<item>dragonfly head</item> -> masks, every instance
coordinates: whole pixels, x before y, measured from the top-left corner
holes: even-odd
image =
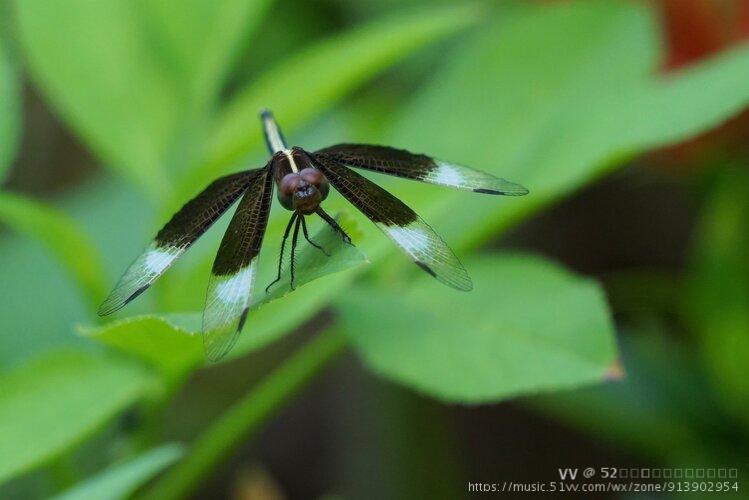
[[[323,173],[314,168],[305,168],[298,172],[290,173],[285,175],[281,181],[279,188],[279,200],[284,207],[290,210],[293,210],[305,215],[309,215],[315,212],[319,206],[320,202],[324,200],[327,196],[329,191],[329,184]]]

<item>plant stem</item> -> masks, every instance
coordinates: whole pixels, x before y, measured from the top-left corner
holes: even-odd
[[[214,469],[221,461],[229,456],[234,448],[253,435],[268,418],[295,394],[305,387],[307,383],[345,348],[345,340],[338,331],[332,330],[322,333],[302,347],[281,365],[255,386],[205,430],[194,442],[186,458],[144,493],[144,498],[163,499],[184,498],[198,486]]]

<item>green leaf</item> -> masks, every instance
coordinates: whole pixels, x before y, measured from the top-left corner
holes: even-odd
[[[72,126],[103,161],[160,198],[168,191],[167,167],[188,164],[206,125],[209,108],[223,85],[227,70],[239,42],[256,25],[269,0],[200,2],[111,0],[107,2],[19,0],[16,4],[20,40],[34,81],[64,119]]]
[[[262,294],[259,300],[252,306],[246,322],[244,332],[231,352],[227,355],[227,359],[238,357],[258,349],[288,333],[313,316],[330,302],[333,296],[350,283],[366,269],[367,258],[356,247],[346,244],[327,224],[323,224],[321,229],[312,237],[313,241],[323,246],[331,256],[327,257],[306,242],[297,249],[298,273],[295,282],[297,288],[293,293],[289,293],[288,274],[284,273],[281,281],[270,290],[270,294],[265,295],[264,286],[258,286],[257,293]],[[266,254],[274,258],[260,256],[272,265],[261,267],[257,279],[259,283],[270,283],[275,277],[277,268],[273,265],[277,255],[274,249],[268,249]],[[339,222],[346,230],[355,242],[360,233],[357,224],[346,217],[340,217]],[[304,286],[314,280],[314,286]],[[285,300],[275,300],[281,297]]]
[[[730,168],[721,174],[711,190],[697,231],[682,310],[683,314],[697,341],[706,371],[722,404],[749,426],[749,389],[746,383],[749,373],[746,361],[749,356],[749,260],[746,250],[749,246],[749,235],[747,228],[749,217],[749,176],[742,169]]]
[[[517,255],[504,255],[468,261],[467,267],[477,278],[473,292],[461,293],[438,284],[425,275],[411,289],[394,291],[363,287],[339,299],[339,311],[344,331],[367,365],[378,374],[447,401],[474,403],[497,401],[522,394],[573,387],[602,381],[611,376],[616,358],[613,327],[602,290],[594,281],[578,277],[551,263],[536,257]]]
[[[324,224],[321,230],[311,238],[314,243],[320,246],[322,250],[315,248],[309,243],[299,243],[305,247],[298,251],[295,260],[295,286],[299,287],[319,278],[355,267],[367,261],[363,254],[352,244],[345,243],[340,236],[329,225]],[[272,285],[267,294],[257,303],[256,308],[292,292],[290,269],[290,258],[291,250],[288,241],[280,281]],[[352,224],[339,221],[339,224],[344,224],[350,228]]]
[[[90,435],[107,421],[141,397],[151,387],[151,378],[141,369],[113,358],[99,356],[79,351],[61,351],[41,356],[0,377],[0,483],[32,468],[66,451]]]
[[[54,497],[55,500],[87,500],[91,499],[104,500],[116,500],[129,497],[137,488],[182,457],[184,453],[184,446],[173,443],[160,446],[123,463],[114,465],[93,477],[86,480],[63,493]]]
[[[354,247],[345,243],[327,224],[311,238],[330,253],[330,258],[310,245],[300,246],[297,252],[298,272],[295,279],[296,291],[284,300],[275,301],[290,293],[288,270],[284,271],[281,281],[266,296],[264,286],[257,286],[256,302],[252,305],[240,340],[228,357],[237,357],[262,346],[291,330],[321,307],[321,303],[329,299],[329,290],[335,290],[342,282],[335,276],[327,276],[357,267],[366,261],[365,257]],[[200,334],[201,313],[146,315],[118,320],[99,327],[80,328],[81,333],[124,352],[134,355],[157,367],[167,376],[178,377],[203,362],[203,348]],[[274,266],[267,266],[263,279],[258,279],[258,284],[272,281],[267,276],[269,271],[275,272]],[[307,283],[321,278],[327,278],[315,283],[314,287],[304,287]],[[346,224],[347,229],[352,230],[351,224]]]
[[[619,2],[582,2],[530,8],[515,18],[495,20],[483,29],[463,48],[452,56],[423,93],[407,111],[391,142],[485,170],[522,184],[530,189],[530,195],[512,200],[486,200],[441,192],[427,193],[420,199],[433,201],[432,213],[443,217],[446,240],[468,246],[488,240],[500,230],[613,170],[633,153],[683,140],[717,125],[746,106],[749,101],[749,50],[745,47],[707,61],[681,72],[664,77],[655,72],[659,47],[651,11],[638,4]],[[465,224],[479,218],[483,224]]]
[[[73,219],[51,207],[29,198],[7,192],[0,192],[0,222],[4,223],[20,233],[40,241],[43,245],[51,250],[55,256],[69,271],[90,301],[94,309],[106,292],[102,261],[97,249]]]
[[[200,337],[200,315],[195,313],[158,315],[143,315],[130,317],[108,323],[102,326],[78,327],[79,333],[134,356],[158,368],[167,379],[175,380],[199,363],[203,355],[202,343]]]
[[[186,196],[196,188],[209,182],[231,165],[264,145],[259,129],[258,111],[265,107],[272,108],[287,134],[297,131],[299,125],[315,117],[341,100],[361,84],[420,49],[465,28],[476,21],[478,12],[474,5],[456,7],[452,6],[389,17],[309,45],[266,71],[255,81],[233,98],[217,119],[209,143],[207,158],[185,181],[178,193],[180,197]],[[299,75],[315,75],[313,79]]]
[[[20,87],[16,73],[3,46],[3,40],[0,36],[0,182],[4,179],[8,169],[14,159],[17,148],[19,144],[21,115],[20,100]]]

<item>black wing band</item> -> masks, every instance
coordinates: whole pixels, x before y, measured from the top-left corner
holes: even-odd
[[[384,189],[343,165],[326,158],[313,157],[314,164],[324,173],[331,184],[351,203],[365,215],[399,247],[412,258],[417,265],[440,281],[454,288],[467,291],[472,289],[472,282],[466,271],[458,259],[442,239],[409,207]]]
[[[468,190],[481,193],[500,195],[524,195],[528,193],[527,189],[520,185],[478,170],[432,158],[425,155],[411,153],[407,151],[384,146],[353,144],[338,144],[315,152],[316,158],[325,158],[349,166],[418,181]]]
[[[98,309],[99,315],[107,315],[121,308],[144,291],[171,266],[174,261],[198,239],[243,193],[263,169],[257,169],[228,175],[213,182],[197,196],[184,205],[157,234],[154,240],[136,260],[130,265],[107,298]]]
[[[272,168],[268,168],[254,179],[241,201],[224,235],[211,271],[203,317],[203,340],[206,356],[213,361],[220,359],[230,350],[236,340],[245,320],[251,301],[257,269],[257,262],[266,228],[272,201],[273,181]]]

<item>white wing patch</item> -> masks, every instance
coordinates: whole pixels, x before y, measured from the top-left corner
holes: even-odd
[[[251,301],[257,269],[257,257],[247,265],[234,274],[223,276],[211,276],[208,288],[206,303],[203,315],[203,339],[206,355],[211,360],[217,360],[224,356],[235,343],[241,329]]]
[[[224,277],[217,279],[214,296],[217,301],[224,304],[231,304],[243,301],[243,294],[239,293],[242,290],[249,287],[250,271],[252,266],[245,267],[238,273],[230,277],[223,279]]]
[[[490,194],[494,194],[513,195],[518,196],[528,194],[528,190],[523,186],[475,169],[438,160],[434,160],[434,164],[438,166],[425,175],[421,180],[427,182],[452,187]]]
[[[149,248],[144,254],[144,259],[145,267],[150,273],[161,274],[168,268],[175,258],[174,252],[169,250],[157,248]]]
[[[405,226],[389,225],[379,222],[375,224],[394,242],[401,248],[421,267],[440,281],[459,290],[468,291],[473,288],[472,282],[465,269],[443,240],[420,218]]]
[[[187,246],[171,246],[161,247],[153,242],[128,268],[98,310],[98,315],[106,315],[118,310],[142,292],[169,268],[176,259],[186,250]]]
[[[421,254],[425,252],[429,249],[429,239],[428,234],[423,231],[418,225],[410,225],[406,227],[392,226],[386,226],[385,230],[388,232],[392,239],[402,247],[407,248],[412,255]]]
[[[456,168],[452,165],[448,163],[437,161],[438,168],[429,175],[434,179],[434,183],[442,184],[450,186],[457,186],[466,184],[466,177]]]

